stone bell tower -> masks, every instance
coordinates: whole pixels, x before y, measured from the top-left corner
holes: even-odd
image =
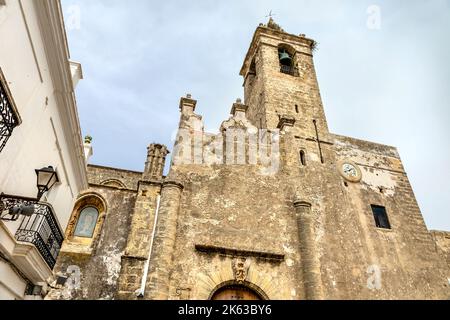
[[[249,106],[248,117],[258,128],[276,129],[280,124],[281,119],[295,121],[294,134],[304,137],[316,137],[317,130],[323,135],[328,135],[328,128],[323,108],[313,61],[313,53],[317,42],[302,35],[295,35],[287,33],[270,18],[267,25],[262,24],[257,28],[240,72],[244,79],[245,104]]]

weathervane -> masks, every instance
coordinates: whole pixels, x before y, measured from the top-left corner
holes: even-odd
[[[273,14],[271,9],[269,13],[266,17],[267,18],[268,17],[273,18],[271,17],[276,16],[276,14]]]
[[[279,25],[274,22],[273,18],[276,14],[275,15],[271,9],[269,13],[266,17],[266,18],[269,17],[269,21],[268,22],[265,26],[271,29],[277,30],[283,32],[285,31],[279,26]]]

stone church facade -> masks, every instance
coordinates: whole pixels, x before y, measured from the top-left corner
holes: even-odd
[[[233,103],[230,118],[222,123],[219,135],[204,132],[201,116],[195,113],[196,101],[189,95],[180,99],[179,134],[172,153],[169,175],[164,176],[163,171],[169,151],[165,145],[153,144],[149,146],[144,173],[92,165],[88,166],[89,189],[80,194],[73,211],[55,270],[62,278],[69,277],[65,285],[51,291],[47,299],[272,299],[276,300],[335,299],[450,299],[450,232],[430,232],[425,224],[398,152],[392,147],[329,133],[314,68],[313,55],[316,43],[303,35],[288,34],[271,19],[268,24],[257,27],[240,73],[244,79],[245,100]]]

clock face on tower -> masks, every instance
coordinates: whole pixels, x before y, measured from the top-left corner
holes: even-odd
[[[358,182],[361,180],[362,176],[361,171],[357,165],[351,161],[347,160],[343,160],[345,161],[341,161],[338,165],[338,168],[340,173],[347,181],[354,182]]]
[[[355,167],[351,164],[347,163],[344,163],[342,168],[344,173],[347,177],[357,177],[357,171]]]

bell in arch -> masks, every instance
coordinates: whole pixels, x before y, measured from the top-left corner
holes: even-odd
[[[282,50],[279,55],[279,59],[281,64],[287,66],[291,66],[292,64],[292,59],[288,52],[285,51],[287,50]]]

